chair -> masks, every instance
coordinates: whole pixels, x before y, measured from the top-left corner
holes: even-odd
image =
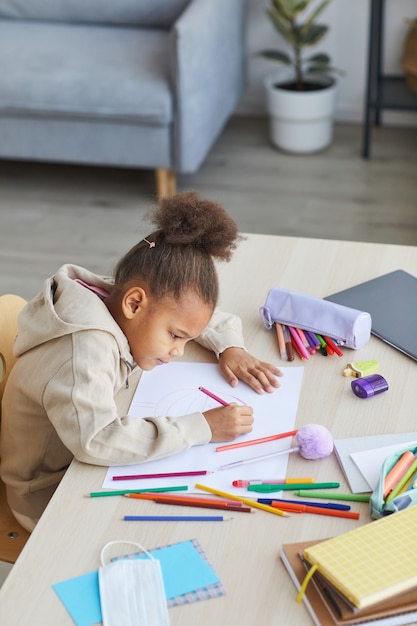
[[[175,193],[176,174],[196,173],[235,108],[245,87],[245,28],[246,0],[121,0],[106,2],[99,0],[0,0],[0,158],[7,159],[149,169],[156,171],[157,194],[160,198]]]
[[[0,297],[0,428],[1,426],[1,400],[6,382],[9,374],[14,364],[15,360],[13,353],[13,345],[17,332],[17,319],[18,315],[27,302],[19,296],[7,294]],[[30,534],[16,521],[9,508],[6,497],[6,487],[0,479],[0,561],[4,561],[10,563],[14,563],[22,550]]]

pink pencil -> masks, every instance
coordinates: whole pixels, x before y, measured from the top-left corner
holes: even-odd
[[[232,444],[227,444],[216,448],[216,452],[226,451],[248,446],[255,445],[271,441],[296,435],[299,430],[288,431],[290,432],[281,433],[253,440],[249,440]]]
[[[224,406],[229,406],[229,404],[216,395],[205,388],[200,386],[199,389],[202,392],[208,396],[215,400],[219,403]]]
[[[145,474],[133,475],[117,476],[113,476],[112,480],[116,481],[119,480],[151,479],[162,478],[174,477],[189,476],[193,476],[206,475],[212,473],[211,471],[202,470],[200,471],[191,471],[177,472],[167,473]]]

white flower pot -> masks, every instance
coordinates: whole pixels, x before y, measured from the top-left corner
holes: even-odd
[[[333,125],[337,86],[335,80],[329,79],[324,82],[318,78],[311,78],[311,82],[317,82],[322,88],[309,91],[294,91],[282,88],[280,85],[290,81],[280,76],[267,77],[265,83],[267,98],[267,108],[270,118],[270,130],[272,143],[278,148],[291,153],[314,153],[325,149],[331,144],[333,133]]]

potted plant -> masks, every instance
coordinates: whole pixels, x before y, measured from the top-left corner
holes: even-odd
[[[324,38],[329,27],[316,21],[331,0],[323,0],[314,6],[314,0],[271,0],[271,5],[267,13],[274,27],[282,38],[289,44],[291,54],[283,50],[265,49],[258,52],[259,56],[285,66],[291,69],[279,75],[267,76],[265,83],[267,98],[267,107],[270,118],[271,139],[274,145],[288,152],[303,153],[310,153],[322,150],[330,145],[332,139],[336,89],[336,81],[333,75],[338,71],[332,67],[329,55],[322,52],[304,57],[304,49],[315,45]]]

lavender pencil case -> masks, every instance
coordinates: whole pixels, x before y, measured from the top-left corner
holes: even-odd
[[[268,292],[265,304],[260,309],[261,318],[266,328],[270,330],[275,322],[313,332],[321,335],[325,335],[337,340],[343,345],[349,348],[358,349],[364,346],[369,341],[371,330],[371,317],[369,313],[351,308],[328,301],[278,287],[274,287]]]

